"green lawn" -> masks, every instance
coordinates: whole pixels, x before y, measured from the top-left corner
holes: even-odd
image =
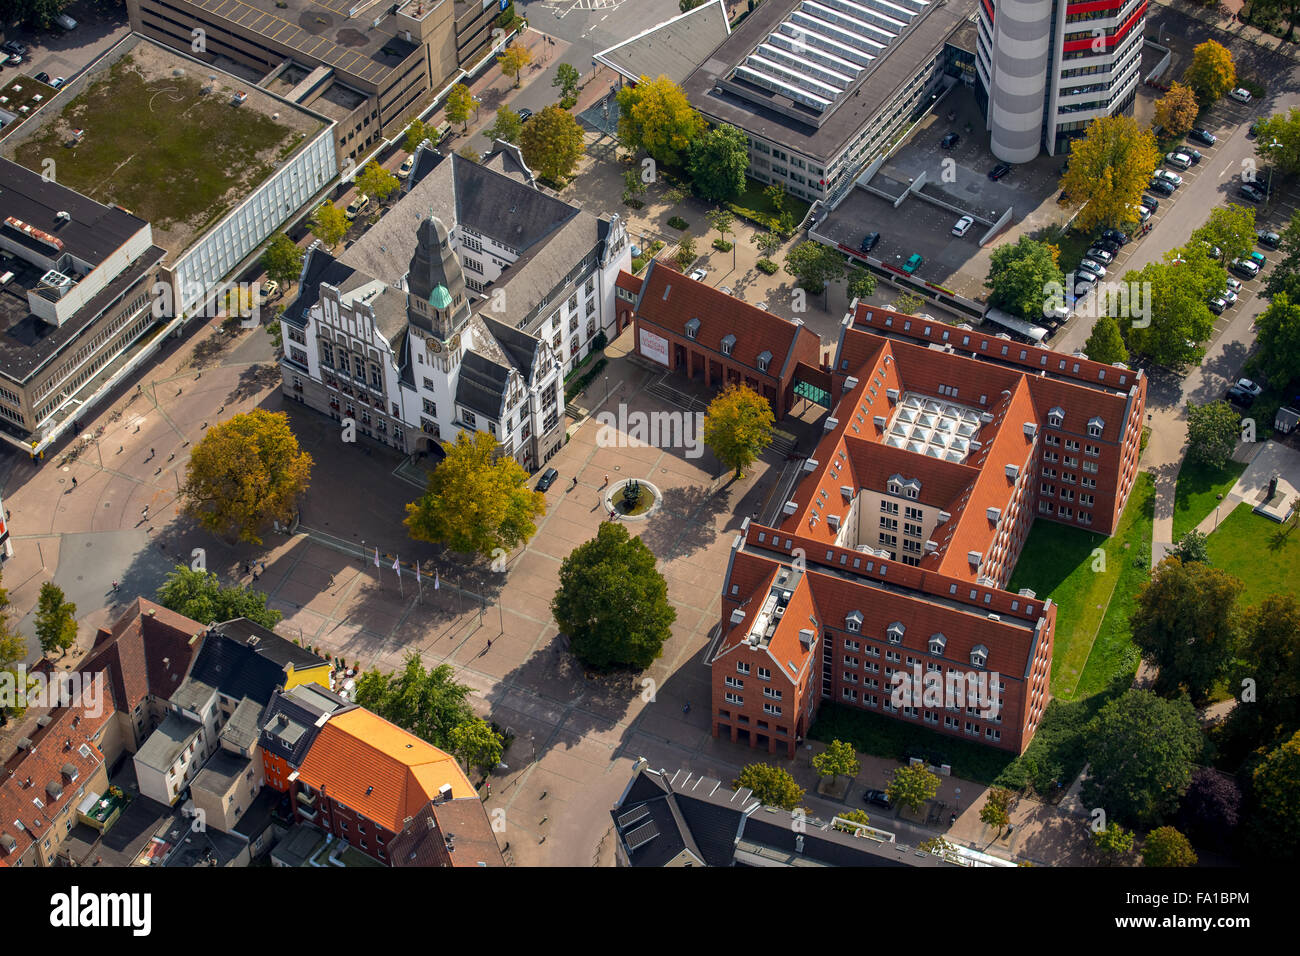
[[[1203,520],[1214,511],[1219,493],[1225,496],[1246,468],[1246,463],[1231,461],[1223,468],[1216,468],[1195,462],[1188,458],[1184,462],[1178,476],[1175,497],[1175,510],[1173,518],[1173,538],[1175,542],[1186,532],[1193,529]]]
[[[285,159],[303,135],[249,108],[238,110],[226,95],[203,95],[200,82],[188,76],[148,78],[133,67],[132,56],[126,55],[63,109],[61,114],[15,151],[15,160],[38,173],[47,157],[57,160],[57,181],[101,202],[120,204],[162,230],[177,222],[209,221],[229,207],[228,194],[242,196],[272,173],[275,161]],[[85,131],[78,145],[69,146],[72,127]]]
[[[1122,575],[1139,553],[1145,552],[1149,564],[1155,487],[1149,473],[1139,474],[1116,533],[1110,537],[1044,520],[1036,520],[1016,565],[1007,590],[1032,589],[1040,600],[1050,597],[1058,606],[1051,683],[1052,695],[1069,701],[1082,693],[1080,682],[1094,652],[1094,645],[1109,604]],[[1119,663],[1115,653],[1128,639],[1108,641],[1095,666],[1105,669],[1103,662]],[[1104,568],[1093,552],[1100,547],[1105,555]]]
[[[1243,605],[1255,604],[1270,594],[1294,592],[1300,579],[1300,532],[1293,531],[1287,536],[1285,527],[1253,512],[1249,504],[1241,503],[1229,514],[1222,517],[1219,528],[1208,537],[1208,550],[1212,564],[1240,578],[1245,586],[1240,600]]]
[[[730,203],[749,218],[764,219],[777,216],[776,208],[764,191],[768,185],[746,177],[746,189]],[[793,214],[796,224],[802,221],[811,206],[806,202],[788,193],[784,197],[783,209]]]

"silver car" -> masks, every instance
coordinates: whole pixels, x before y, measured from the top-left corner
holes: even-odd
[[[1106,274],[1106,270],[1104,266],[1099,263],[1087,258],[1083,258],[1079,264],[1079,268],[1100,278],[1104,278]]]

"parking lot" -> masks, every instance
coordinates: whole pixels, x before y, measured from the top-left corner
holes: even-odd
[[[97,57],[129,34],[125,5],[114,5],[104,0],[98,3],[81,0],[65,6],[62,10],[77,22],[77,29],[65,32],[57,27],[51,30],[34,30],[27,28],[9,28],[4,30],[4,40],[18,40],[29,49],[22,65],[5,66],[0,74],[0,85],[21,74],[33,77],[40,72],[46,72],[52,77],[63,77],[70,80]]]

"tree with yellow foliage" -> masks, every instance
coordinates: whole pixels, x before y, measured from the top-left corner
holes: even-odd
[[[1141,129],[1131,116],[1117,115],[1096,118],[1088,127],[1084,137],[1073,141],[1067,171],[1061,181],[1061,188],[1075,201],[1083,204],[1074,226],[1087,234],[1100,226],[1116,227],[1135,219],[1135,208],[1161,159],[1153,133],[1148,129]]]
[[[301,450],[284,414],[257,409],[212,427],[191,454],[182,489],[185,513],[213,534],[233,537],[243,542],[262,544],[260,533],[276,519],[285,524],[292,520],[297,499],[308,488],[313,461],[310,454]]]
[[[405,524],[409,535],[416,540],[441,544],[454,551],[492,558],[502,550],[508,550],[527,542],[536,531],[535,518],[546,513],[546,496],[527,487],[527,473],[512,457],[497,454],[497,440],[486,432],[474,432],[472,437],[462,431],[443,459],[432,472],[426,492],[418,501],[407,504]]]
[[[1180,136],[1188,132],[1194,125],[1199,109],[1195,92],[1191,87],[1174,81],[1166,94],[1155,103],[1155,118],[1157,123],[1173,136]]]
[[[706,131],[707,124],[703,117],[691,106],[680,86],[663,74],[653,81],[644,74],[638,84],[621,88],[616,95],[619,108],[619,138],[628,150],[645,150],[657,163],[674,168],[681,165],[691,144]]]
[[[512,44],[497,57],[503,75],[514,79],[514,87],[519,88],[522,72],[532,61],[532,52],[528,47],[517,44]]]
[[[735,468],[735,478],[742,477],[744,469],[754,462],[771,443],[774,415],[771,406],[763,396],[744,385],[732,383],[714,398],[706,413],[704,424],[704,441],[724,466]]]
[[[1183,82],[1194,90],[1200,107],[1204,109],[1220,99],[1237,85],[1235,65],[1231,54],[1224,46],[1213,40],[1208,40],[1194,47],[1192,63],[1184,71]]]

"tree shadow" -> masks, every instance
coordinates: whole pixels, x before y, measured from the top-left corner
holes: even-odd
[[[248,367],[241,372],[238,380],[225,401],[227,405],[255,397],[267,389],[275,386],[281,382],[281,374],[278,366],[274,364],[261,364]]]

